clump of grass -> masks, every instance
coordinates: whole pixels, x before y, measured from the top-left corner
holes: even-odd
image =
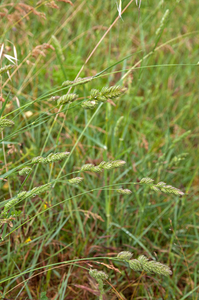
[[[19,210],[14,210],[14,207],[23,201],[33,198],[46,192],[52,189],[52,182],[35,187],[28,191],[21,191],[14,197],[8,200],[1,213],[1,226],[5,225],[6,223],[11,227],[18,216],[19,218],[22,212]],[[170,269],[166,266],[160,263],[154,261],[150,261],[143,255],[139,256],[138,259],[131,259],[133,255],[129,252],[122,252],[118,254],[117,258],[128,263],[129,267],[135,271],[142,271],[151,273],[155,273],[163,275],[170,275],[171,273]],[[126,90],[119,86],[112,86],[109,88],[102,88],[101,91],[93,89],[90,93],[88,103],[96,102],[94,103],[102,102],[119,97],[119,96]],[[85,172],[87,171],[95,173],[100,173],[103,171],[108,171],[123,167],[127,163],[123,160],[111,160],[109,161],[102,161],[96,165],[90,163],[82,166],[78,172]],[[177,195],[185,195],[180,190],[163,182],[161,182],[154,184],[151,178],[146,177],[141,179],[139,183],[141,185],[146,185],[153,191]],[[46,165],[52,163],[60,162],[65,159],[68,160],[72,153],[64,151],[64,152],[50,153],[47,157],[39,156],[33,158],[29,163],[37,168],[39,164]],[[99,299],[103,299],[103,295],[105,294],[104,287],[104,280],[107,280],[108,276],[107,274],[101,271],[93,270],[89,270],[89,275],[96,279],[100,293]],[[58,102],[59,105],[65,104],[69,104],[77,99],[78,94],[69,94],[59,97]],[[24,182],[26,182],[34,168],[26,166],[19,171],[19,176],[27,176]],[[84,177],[75,177],[65,181],[71,185],[77,186],[83,181]],[[129,195],[133,192],[129,189],[117,188],[116,192],[122,195]],[[14,122],[2,118],[0,123],[2,128],[8,126],[14,125]],[[117,136],[118,127],[114,135]],[[132,184],[139,184],[136,182]],[[119,126],[119,121],[117,127]]]
[[[174,261],[176,251],[175,236],[180,235],[180,240],[186,242],[189,256],[195,258],[191,249],[197,239],[195,213],[199,209],[194,197],[197,192],[197,156],[192,155],[196,152],[198,126],[195,76],[193,66],[183,65],[197,61],[194,39],[188,36],[193,29],[184,21],[186,42],[182,43],[184,35],[176,37],[181,43],[170,44],[169,32],[179,35],[179,25],[176,18],[169,18],[172,26],[164,31],[167,39],[163,47],[156,51],[155,64],[152,55],[152,51],[145,67],[145,58],[140,60],[140,55],[153,45],[154,39],[159,39],[168,20],[165,15],[157,25],[158,16],[163,2],[149,7],[145,2],[142,16],[132,29],[140,33],[131,39],[132,33],[127,21],[137,20],[137,14],[131,9],[125,17],[124,28],[128,30],[125,36],[113,31],[108,40],[110,53],[101,51],[99,59],[93,60],[91,65],[85,65],[83,77],[89,74],[96,74],[96,70],[106,69],[115,52],[123,56],[134,50],[134,41],[136,41],[135,65],[128,59],[117,64],[122,69],[104,74],[112,87],[105,87],[105,79],[94,76],[65,81],[59,93],[69,87],[77,89],[71,94],[50,97],[49,86],[59,86],[67,78],[73,78],[91,48],[91,44],[101,33],[101,29],[91,29],[82,15],[75,23],[76,9],[68,14],[73,20],[73,30],[67,25],[54,30],[54,35],[60,38],[61,44],[57,38],[46,43],[47,36],[52,37],[52,27],[59,20],[67,20],[66,15],[50,19],[49,28],[45,28],[48,18],[41,24],[49,6],[44,8],[45,14],[41,12],[43,2],[39,2],[37,8],[20,4],[9,4],[5,1],[1,14],[3,22],[7,19],[11,27],[11,38],[20,41],[19,61],[23,71],[19,75],[18,65],[16,80],[13,80],[12,67],[2,67],[2,84],[7,74],[10,78],[0,96],[0,101],[8,101],[1,111],[3,118],[13,119],[13,123],[2,128],[9,132],[9,126],[13,128],[6,137],[2,131],[1,172],[1,202],[2,213],[0,221],[3,237],[7,238],[2,243],[2,274],[10,274],[11,279],[3,277],[1,284],[7,297],[15,298],[16,294],[10,292],[11,287],[17,289],[15,278],[20,286],[20,297],[25,298],[54,298],[57,288],[61,299],[65,298],[81,299],[83,293],[89,292],[82,283],[79,293],[67,287],[86,278],[70,269],[50,270],[48,264],[56,261],[67,263],[71,257],[89,257],[93,250],[97,252],[112,252],[119,247],[129,244],[137,251],[142,248],[149,252],[168,249],[168,255],[175,272],[171,284],[163,281],[161,293],[154,282],[146,289],[140,290],[138,297],[163,298],[162,291],[166,289],[168,298],[175,294],[177,300],[181,298],[180,292],[186,294],[189,288],[194,292],[194,285],[197,281],[197,273],[190,264],[191,275],[183,271],[184,265],[178,253],[178,260]],[[170,275],[170,268],[155,261],[149,261],[146,256],[139,255],[137,259],[132,259],[132,253],[123,258],[121,253],[116,260],[122,259],[132,270],[152,274]],[[120,96],[117,86],[118,74],[126,72],[126,68],[135,72],[127,79],[119,82],[130,87],[124,101],[116,101],[117,109],[124,117],[117,116],[109,101]],[[190,199],[188,208],[177,201],[163,201],[158,204],[158,198],[160,193],[183,197],[183,191],[173,187],[173,177],[177,186],[180,180],[180,185]],[[115,287],[125,293],[125,286],[131,289],[137,278],[132,271],[132,277],[125,276],[119,281],[115,280]],[[95,15],[95,10],[106,16],[111,2],[98,3],[95,7],[88,1],[85,7]],[[23,37],[19,38],[19,32],[24,32],[25,24],[33,13],[38,16],[38,21],[31,28],[31,32]],[[185,142],[176,150],[176,143],[182,141],[178,137],[170,142],[170,136],[176,136],[193,126],[193,133],[190,139],[184,134]],[[29,42],[29,37],[33,37],[36,44],[37,32],[39,43],[46,42],[41,46],[35,48],[23,63],[21,58],[33,42]],[[97,121],[91,125],[87,111],[73,109],[80,106],[86,109],[96,108]],[[84,28],[86,33],[91,36],[81,50],[82,33],[78,28]],[[98,284],[101,288],[101,298],[105,295],[106,274]],[[37,274],[36,263],[41,262],[44,269],[42,278]],[[141,195],[139,186],[145,186],[155,194],[147,193]],[[99,224],[109,214],[110,226],[104,227]],[[173,235],[168,231],[168,217],[174,225]],[[49,7],[58,9],[59,1],[50,1]],[[118,187],[129,183],[135,186],[132,190]],[[74,145],[75,151],[65,155],[63,151]],[[115,167],[112,163],[115,159],[127,162]],[[76,1],[80,7],[83,15],[85,1]],[[47,190],[36,190],[39,185],[44,185],[49,183]],[[33,117],[29,118],[24,110],[28,107],[31,111]],[[24,240],[31,240],[31,246],[23,245]],[[183,67],[183,73],[178,72],[181,67],[178,63],[179,57]],[[190,152],[187,161],[181,152]],[[36,99],[41,91],[45,93],[45,97]],[[119,228],[112,231],[112,220]],[[89,162],[82,171],[81,167],[83,161]],[[157,158],[162,152],[166,153],[157,163]],[[59,64],[54,66],[55,51]],[[107,199],[111,205],[108,211],[105,206]],[[55,152],[45,157],[44,151],[51,151]],[[113,191],[119,193],[113,203]],[[147,18],[154,15],[148,27]],[[13,261],[18,261],[18,271],[14,266]],[[47,57],[45,49],[53,50]],[[126,300],[137,296],[127,294]],[[65,161],[60,171],[60,164],[53,163]],[[86,171],[95,173],[92,179]],[[195,15],[198,6],[193,2]],[[83,89],[82,100],[77,99]],[[13,229],[6,236],[8,226]],[[153,30],[159,26],[157,36]],[[48,95],[53,102],[45,101]],[[26,273],[25,282],[20,279]],[[40,152],[39,158],[31,159]],[[186,6],[182,3],[179,12]],[[53,190],[51,183],[58,185]],[[102,21],[98,13],[97,22]],[[57,172],[65,175],[56,177]],[[171,12],[176,9],[172,3]],[[104,110],[99,113],[102,103]],[[110,241],[104,248],[105,240]],[[64,7],[60,12],[68,12]],[[186,234],[182,231],[186,224]],[[170,186],[161,180],[172,183]],[[118,143],[119,132],[122,137]],[[135,3],[141,6],[141,0]],[[184,12],[181,19],[187,17]],[[76,177],[80,171],[82,177]],[[62,271],[68,273],[65,278]],[[186,191],[191,190],[191,197]],[[42,297],[41,289],[45,290]],[[103,186],[98,183],[103,180]],[[122,177],[125,181],[120,184]],[[96,216],[92,211],[97,210]],[[181,167],[178,172],[176,166]],[[150,280],[149,275],[144,278]],[[8,11],[11,7],[10,17]],[[75,105],[69,105],[75,101]]]

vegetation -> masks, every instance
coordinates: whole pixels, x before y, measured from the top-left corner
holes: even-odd
[[[68,299],[198,299],[199,283],[198,261],[199,241],[197,220],[199,213],[198,190],[198,159],[199,109],[197,76],[198,72],[198,33],[196,24],[199,9],[196,1],[136,1],[130,0],[116,1],[75,0],[39,1],[5,1],[0,1],[0,132],[1,136],[0,155],[0,213],[1,241],[0,298],[5,299],[57,299],[61,300]]]

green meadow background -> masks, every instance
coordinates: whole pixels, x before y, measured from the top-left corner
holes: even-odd
[[[198,23],[199,7],[197,1],[142,1],[140,10],[135,1],[122,0],[122,19],[118,17],[116,1],[94,0],[48,1],[0,1],[0,68],[10,64],[15,66],[10,70],[0,75],[0,116],[13,121],[14,125],[1,131],[0,160],[0,207],[2,212],[5,204],[23,190],[28,191],[38,186],[53,182],[48,191],[19,203],[14,209],[22,213],[13,218],[10,224],[1,222],[0,261],[0,297],[8,299],[60,299],[99,299],[99,288],[94,279],[89,276],[89,269],[93,268],[106,272],[110,278],[104,282],[104,300],[112,299],[199,299],[199,269],[198,265],[199,243],[199,148],[198,53],[199,38]],[[171,268],[173,274],[166,277],[156,274],[135,272],[126,265],[114,259],[120,251],[131,251],[134,259],[141,255],[165,264]],[[86,110],[81,105],[83,101],[88,100],[92,89],[100,90],[115,84],[127,89],[120,97],[100,104],[92,110]],[[29,175],[19,176],[18,171],[35,157],[65,151],[70,152],[70,159],[44,165],[38,164]],[[162,181],[184,192],[183,196],[155,192],[138,183],[145,177],[153,178],[155,184]],[[79,172],[83,164],[99,165],[101,161],[121,160],[127,162],[121,168],[104,171],[100,173]],[[79,95],[77,100],[60,108],[52,97],[65,95],[69,91]],[[61,86],[64,81],[90,76],[94,79],[84,84],[69,88]],[[69,184],[67,180],[75,177],[82,177],[83,181],[77,186]],[[118,188],[131,189],[131,195],[121,195],[116,192]]]

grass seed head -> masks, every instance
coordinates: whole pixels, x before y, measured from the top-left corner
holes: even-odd
[[[63,159],[68,157],[70,153],[71,152],[60,152],[56,153],[55,154],[53,153],[49,154],[46,158],[43,158],[43,160],[41,162],[45,164],[54,162],[63,160]]]
[[[106,98],[107,99],[111,99],[119,97],[120,95],[126,91],[126,89],[119,86],[113,86],[109,87],[106,87],[102,88],[100,95]]]
[[[92,170],[94,166],[93,164],[86,164],[81,167],[81,171],[92,171]]]
[[[89,273],[91,277],[95,278],[98,282],[99,278],[100,280],[104,280],[108,279],[108,275],[104,272],[103,271],[99,271],[96,269],[90,269]]]
[[[32,168],[28,167],[27,167],[23,168],[23,169],[19,171],[19,174],[20,176],[27,175],[32,171]]]
[[[58,99],[57,104],[60,105],[70,103],[72,102],[78,98],[78,95],[76,94],[67,94],[62,96]]]
[[[143,178],[140,180],[140,184],[144,183],[147,184],[151,184],[154,180],[150,178],[146,177],[147,178]]]
[[[121,116],[116,123],[116,125],[114,129],[114,136],[117,137],[121,126],[122,122],[124,118],[124,116]]]
[[[14,122],[11,120],[3,118],[0,118],[0,129],[2,129],[6,127],[10,127],[14,125]]]
[[[121,194],[130,194],[133,192],[131,190],[127,189],[117,189],[116,191]]]
[[[131,252],[127,251],[123,251],[119,253],[118,252],[117,258],[119,258],[123,260],[128,261],[132,258],[133,254]]]
[[[14,67],[14,65],[7,65],[1,68],[0,69],[0,74],[1,74],[5,72],[6,72]]]
[[[156,30],[156,35],[162,34],[161,33],[161,32],[164,28],[166,22],[169,15],[169,9],[167,9],[162,18],[160,24],[159,28]]]
[[[32,163],[34,164],[42,162],[43,158],[42,156],[37,156],[39,157],[36,157],[32,159]]]
[[[98,105],[98,101],[94,100],[90,101],[86,101],[82,102],[81,107],[85,109],[93,109]]]
[[[53,37],[51,37],[55,48],[58,54],[62,61],[66,60],[65,59],[65,57],[64,57],[61,45],[57,38],[53,35],[51,36]]]
[[[108,162],[101,167],[104,169],[109,169],[107,170],[111,169],[116,168],[123,166],[126,162],[121,160],[116,160],[114,161]]]
[[[76,185],[80,183],[80,182],[84,179],[80,177],[77,177],[73,178],[67,181],[71,184],[72,184]]]
[[[142,264],[138,261],[140,260],[134,259],[133,260],[129,260],[129,262],[128,262],[131,269],[133,269],[135,271],[142,271],[143,267],[142,269]]]
[[[143,265],[143,267],[144,271],[152,273],[152,272],[155,273],[162,275],[167,276],[172,274],[172,272],[169,267],[165,265],[155,261],[148,261],[147,263]]]

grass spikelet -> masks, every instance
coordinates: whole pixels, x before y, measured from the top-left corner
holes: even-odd
[[[162,31],[164,28],[166,22],[169,15],[169,9],[167,9],[162,18],[160,24],[159,28],[156,30],[156,35],[159,35]]]
[[[69,152],[60,152],[53,154],[54,153],[49,154],[46,158],[42,158],[44,159],[40,162],[45,164],[49,163],[63,160],[64,158],[69,157],[67,156],[71,153]]]
[[[95,100],[103,102],[107,101],[109,99],[113,99],[118,97],[123,93],[127,90],[126,89],[119,86],[112,86],[110,87],[106,87],[102,88],[101,93],[99,90],[93,89],[91,90],[89,99],[91,100]]]
[[[151,190],[155,191],[156,192],[160,192],[160,189],[156,186],[151,186]]]
[[[80,182],[84,179],[80,177],[77,177],[73,178],[67,181],[71,184],[72,184],[76,185],[80,183]]]
[[[127,261],[128,261],[132,258],[133,254],[129,251],[123,251],[119,253],[118,252],[117,258]]]
[[[62,96],[58,99],[57,104],[60,105],[73,102],[75,100],[79,97],[78,96],[77,94],[67,94]]]
[[[103,280],[108,279],[108,275],[104,272],[103,271],[99,271],[96,269],[90,269],[89,273],[91,277],[95,278],[98,282],[98,278],[99,279]]]
[[[92,79],[93,81],[93,77],[85,77],[83,78],[79,77],[79,78],[73,81],[69,81],[69,80],[63,82],[62,84],[63,88],[65,86],[73,85],[75,86],[79,85],[84,84],[91,81]]]
[[[92,78],[94,77],[86,77],[82,78],[81,77],[77,78],[77,79],[73,81],[67,80],[62,83],[62,86],[67,86],[72,85],[76,86],[79,85],[84,84],[94,79]]]
[[[74,83],[79,85],[82,84],[89,82],[93,80],[93,79],[92,75],[91,77],[86,77],[82,78],[80,77],[75,80]]]
[[[17,193],[17,198],[21,200],[24,198],[25,198],[25,196],[27,192],[25,191],[20,192],[18,195]]]
[[[98,166],[94,166],[92,170],[93,172],[98,173],[102,172],[102,169]]]
[[[23,191],[18,194],[17,195],[17,196],[11,199],[5,204],[3,212],[0,214],[4,217],[5,216],[7,216],[8,211],[13,207],[19,202],[23,199],[25,199],[25,197],[27,193],[26,191]]]
[[[37,156],[39,157],[36,157],[32,159],[32,163],[34,164],[42,162],[43,158],[42,156]]]
[[[147,257],[143,255],[141,255],[137,258],[139,259],[131,259],[132,255],[132,253],[128,251],[122,251],[124,252],[120,252],[117,256],[117,258],[121,259],[127,262],[128,262],[130,268],[134,270],[135,271],[143,271],[151,273],[151,272],[167,276],[172,274],[172,273],[169,267],[165,265],[155,261],[149,261]]]
[[[74,81],[67,80],[63,82],[62,85],[64,87],[66,87],[72,85]]]
[[[165,185],[167,184],[163,182],[159,182],[159,183],[153,186],[152,187],[153,191],[154,190],[157,188],[162,192],[166,193],[167,194],[182,195],[184,195],[184,193],[178,189],[170,185]]]
[[[180,136],[175,139],[174,140],[171,145],[170,148],[170,149],[174,147],[176,143],[180,142],[181,141],[185,138],[190,135],[191,131],[190,129],[189,131],[187,131]]]
[[[164,187],[166,184],[167,183],[161,182],[160,182],[156,184],[156,187]]]
[[[15,66],[13,65],[7,65],[1,68],[0,69],[0,74],[4,73],[13,68]]]
[[[47,185],[41,185],[43,186],[36,187],[29,191],[28,192],[24,191],[20,192],[17,196],[12,199],[8,201],[4,207],[3,215],[5,215],[8,211],[10,209],[18,203],[19,201],[24,200],[30,197],[35,197],[35,196],[40,194],[49,189],[49,184],[45,184]]]
[[[126,89],[119,86],[113,86],[109,87],[106,87],[102,88],[100,95],[106,98],[107,99],[111,99],[119,97],[120,95],[126,91]]]
[[[81,171],[89,171],[96,172],[97,173],[102,171],[102,170],[99,166],[95,166],[92,164],[85,164],[87,165],[83,165],[81,169]]]
[[[86,164],[81,167],[81,171],[92,171],[92,168],[95,166],[92,164]]]
[[[147,184],[151,184],[154,180],[150,178],[146,177],[147,178],[143,178],[140,180],[140,184],[144,183]]]
[[[116,125],[114,129],[114,136],[117,137],[120,129],[120,127],[124,118],[124,116],[121,116],[116,123]]]
[[[64,55],[63,54],[62,48],[59,42],[55,36],[53,34],[52,37],[51,36],[55,49],[57,52],[62,61],[66,60],[65,59]]]
[[[116,191],[121,194],[130,194],[133,192],[131,190],[127,189],[117,189]]]
[[[169,164],[170,169],[172,166],[177,166],[181,161],[185,160],[185,159],[188,155],[188,153],[183,153],[181,154],[180,154],[174,157]]]
[[[35,187],[31,190],[27,192],[26,193],[25,198],[34,197],[48,190],[49,190],[50,186],[49,184],[44,184],[46,185],[40,185],[42,186]]]
[[[20,201],[20,198],[16,197],[14,197],[14,198],[10,200],[5,204],[4,209],[1,215],[4,216],[6,216],[7,212]]]
[[[146,272],[155,273],[162,275],[167,276],[172,274],[172,272],[169,267],[165,265],[155,261],[149,261],[143,265],[143,268]]]
[[[134,259],[129,261],[129,267],[135,271],[143,271],[143,270],[150,273],[156,273],[158,274],[167,276],[172,274],[172,272],[169,267],[165,265],[155,261],[150,261],[143,255],[142,255],[137,258],[139,259]]]
[[[102,161],[98,166],[101,170],[102,169],[104,165],[108,164],[109,162]]]
[[[141,255],[138,257],[138,261],[142,264],[142,266],[147,263],[148,259],[148,258],[143,255]]]
[[[82,166],[81,171],[87,171],[100,172],[104,169],[109,170],[115,168],[117,168],[122,166],[127,162],[120,160],[115,160],[117,161],[113,161],[107,162],[103,161],[97,166],[95,166],[91,164],[84,165]]]
[[[7,128],[5,127],[10,127],[14,125],[14,122],[13,121],[8,119],[0,118],[0,129]]]
[[[109,169],[117,168],[122,166],[127,162],[120,160],[115,160],[117,161],[113,161],[105,163],[102,167],[104,169],[111,170]]]
[[[172,185],[166,185],[168,186],[164,186],[165,193],[169,194],[180,195],[184,195],[184,192],[183,192],[176,188],[171,186]]]
[[[54,162],[63,160],[64,158],[69,157],[67,156],[71,153],[69,152],[60,152],[56,153],[53,153],[49,154],[46,158],[44,158],[41,156],[36,157],[32,159],[32,163],[34,164],[37,163],[41,163],[45,164]]]
[[[135,271],[142,271],[143,267],[142,269],[142,265],[139,260],[135,259],[131,260],[128,261],[130,262],[128,262],[131,269],[133,269]]]
[[[19,171],[19,174],[20,176],[27,175],[32,171],[32,168],[28,167],[27,167],[23,168],[23,169]]]
[[[103,285],[103,280],[104,280],[108,279],[108,275],[105,272],[96,270],[97,269],[90,269],[89,274],[91,277],[95,278],[98,283],[98,287],[100,292],[99,300],[103,300],[103,296],[105,292],[104,291]]]
[[[160,182],[156,184],[153,184],[153,182],[154,180],[150,178],[143,178],[142,180],[141,178],[140,184],[146,184],[150,186],[150,189],[156,192],[160,192],[160,191],[167,194],[182,195],[184,195],[184,193],[178,189],[170,185],[166,185],[166,183],[164,182]]]
[[[90,95],[89,99],[92,100],[100,100],[100,94],[99,90],[95,89],[93,89],[90,91]]]
[[[93,109],[98,105],[98,101],[94,100],[90,101],[86,101],[82,102],[81,107],[85,109]]]

